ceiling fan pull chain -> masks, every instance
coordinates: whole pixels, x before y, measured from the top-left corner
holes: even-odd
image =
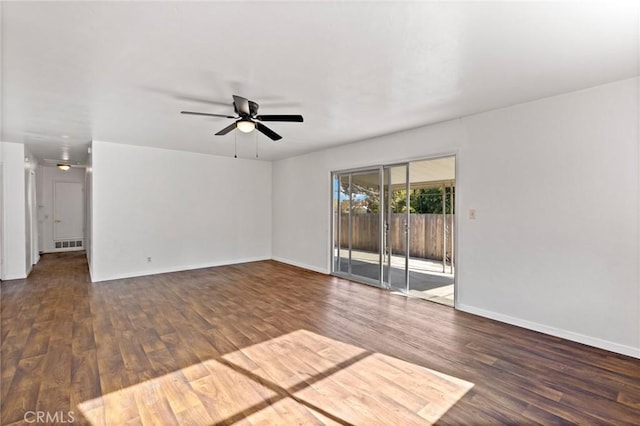
[[[237,158],[237,132],[234,132],[234,158]]]
[[[253,132],[255,133],[256,152],[256,158],[258,158],[258,137],[257,132]]]

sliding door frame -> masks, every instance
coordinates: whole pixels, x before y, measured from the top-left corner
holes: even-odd
[[[455,193],[453,209],[456,213],[454,217],[453,224],[455,231],[452,243],[455,244],[456,249],[453,256],[452,263],[457,266],[454,276],[454,308],[457,308],[459,304],[459,287],[458,285],[460,265],[459,255],[460,251],[459,235],[460,213],[462,211],[459,204],[464,192],[464,188],[459,185],[459,166],[461,158],[459,150],[447,151],[425,156],[411,157],[402,161],[380,165],[373,165],[347,169],[335,170],[330,170],[329,175],[332,189],[331,193],[330,212],[330,234],[329,232],[330,239],[329,244],[331,256],[329,272],[334,275],[342,277],[350,280],[381,287],[382,279],[382,270],[380,283],[372,283],[361,280],[356,277],[337,271],[335,267],[334,251],[336,247],[333,240],[335,236],[335,220],[336,216],[333,211],[334,207],[334,196],[335,192],[333,188],[334,177],[339,174],[382,168],[397,165],[407,164],[409,171],[411,163],[428,160],[432,160],[449,157],[455,157]],[[409,288],[409,269],[407,264],[406,272],[407,276],[407,288]],[[380,239],[384,230],[383,223],[380,232]],[[409,233],[406,238],[408,243],[411,230],[409,228]],[[381,185],[384,178],[384,173],[381,173]],[[385,208],[382,205],[385,201],[381,199],[381,209]],[[408,173],[408,182],[410,177]],[[383,199],[387,197],[380,197]]]
[[[409,287],[409,261],[410,225],[410,173],[410,162],[403,162],[383,166],[383,170],[389,173],[384,175],[389,177],[385,182],[387,190],[384,198],[387,204],[380,221],[384,218],[383,231],[385,236],[383,245],[381,249],[388,251],[387,270],[388,273],[385,281],[385,276],[381,274],[381,282],[384,287],[392,290],[396,289],[404,293],[408,293]],[[391,257],[393,254],[392,248],[393,244],[389,237],[391,229],[391,196],[393,191],[391,189],[392,184],[391,169],[398,168],[405,167],[405,175],[406,207],[405,215],[404,244],[405,255],[404,268],[404,289],[399,287],[394,288],[391,281]]]
[[[405,239],[404,289],[404,293],[408,292],[409,284],[409,244],[410,240],[409,211],[410,162],[400,162],[390,164],[369,166],[335,171],[331,172],[331,225],[330,234],[332,239],[331,246],[331,273],[345,278],[381,288],[390,289],[392,285],[384,279],[384,251],[389,243],[385,237],[386,210],[390,208],[388,198],[390,191],[385,191],[385,172],[395,167],[405,167],[406,171],[407,207],[407,213]],[[378,280],[353,274],[352,269],[352,213],[353,203],[352,194],[353,174],[377,171],[379,176],[379,195],[378,264]],[[347,174],[349,178],[349,198],[348,243],[349,258],[347,272],[343,271],[340,264],[342,215],[340,211],[340,191],[342,179]],[[338,185],[337,191],[334,186],[337,179]],[[338,232],[336,245],[336,228]],[[337,262],[335,251],[337,247]]]
[[[377,172],[379,176],[378,182],[380,195],[379,198],[379,214],[382,214],[385,205],[384,200],[383,186],[384,182],[384,166],[378,165],[371,166],[335,171],[331,172],[331,210],[331,225],[330,234],[333,241],[331,243],[332,266],[331,273],[338,276],[351,280],[360,282],[380,288],[384,288],[382,276],[383,272],[383,254],[382,250],[384,226],[383,220],[379,220],[378,239],[379,243],[378,262],[378,280],[373,279],[363,276],[353,274],[352,269],[352,212],[353,202],[351,194],[352,184],[352,177],[353,173]],[[333,210],[336,205],[339,213],[340,207],[340,188],[341,176],[349,175],[349,191],[348,248],[349,252],[348,271],[342,271],[340,267],[336,268],[340,261],[340,248],[341,234],[337,236],[338,244],[336,245],[335,240],[336,236],[335,231],[336,227],[341,232],[341,214],[336,214]],[[338,263],[335,262],[335,251],[336,247],[338,248]],[[339,184],[337,190],[333,187],[337,178]]]

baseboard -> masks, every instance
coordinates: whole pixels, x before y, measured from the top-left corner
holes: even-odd
[[[263,257],[257,257],[220,261],[194,265],[188,265],[154,269],[150,270],[139,271],[120,273],[104,275],[103,276],[91,274],[91,279],[93,283],[101,282],[152,275],[176,272],[199,269],[221,266],[252,262],[270,260],[271,256],[267,256]]]
[[[27,275],[7,275],[2,278],[2,281],[9,281],[13,280],[26,279],[27,277]]]
[[[274,256],[270,259],[276,261],[294,266],[304,269],[306,269],[324,274],[326,274],[324,275],[331,273],[326,269],[320,268],[310,265],[298,262],[283,258]]]
[[[87,249],[84,247],[74,247],[72,248],[64,248],[56,249],[44,250],[40,253],[46,254],[59,253],[70,252],[79,251],[83,251]]]
[[[455,306],[458,310],[488,318],[509,324],[576,342],[636,358],[640,358],[640,348],[636,348],[597,338],[545,325],[530,321],[517,318],[487,310],[459,303]]]

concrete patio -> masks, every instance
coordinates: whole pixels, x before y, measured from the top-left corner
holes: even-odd
[[[454,306],[454,275],[455,269],[448,264],[446,268],[447,273],[443,273],[442,262],[428,259],[409,258],[409,291],[404,286],[404,270],[405,260],[404,256],[391,255],[391,261],[390,282],[392,290],[396,290],[396,293],[404,296],[420,298],[449,306]],[[352,250],[352,274],[378,280],[378,267],[379,257],[378,253]],[[344,271],[347,266],[346,250],[341,263]]]

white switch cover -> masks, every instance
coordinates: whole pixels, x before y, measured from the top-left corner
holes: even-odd
[[[469,219],[471,220],[475,220],[476,218],[476,210],[474,209],[469,209]]]

